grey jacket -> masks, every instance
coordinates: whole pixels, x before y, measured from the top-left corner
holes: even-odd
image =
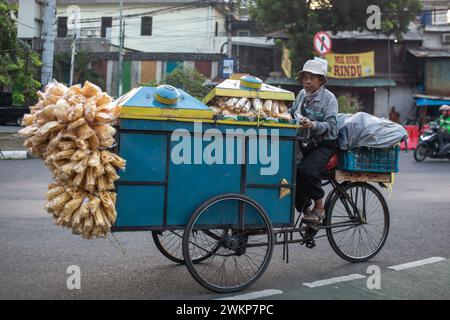
[[[295,119],[299,120],[303,116],[308,118],[312,121],[315,121],[315,125],[311,132],[312,137],[318,140],[336,140],[338,135],[337,122],[338,105],[337,100],[333,93],[324,88],[310,104],[305,103],[302,113],[301,108],[306,96],[306,92],[304,89],[300,91],[290,111]]]

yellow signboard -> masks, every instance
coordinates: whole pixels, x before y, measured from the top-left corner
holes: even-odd
[[[350,54],[327,54],[326,59],[328,62],[328,72],[327,76],[333,78],[357,78],[373,76],[375,75],[374,57],[374,53],[372,50],[371,52]]]
[[[290,52],[288,51],[290,50],[285,47],[283,47],[282,57],[282,61],[281,66],[286,76],[286,77],[291,78],[292,63],[289,57]]]

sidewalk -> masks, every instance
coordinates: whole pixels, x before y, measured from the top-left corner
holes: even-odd
[[[31,158],[27,154],[25,147],[23,146],[24,140],[19,136],[15,127],[11,127],[11,130],[7,130],[1,128],[6,128],[3,125],[0,129],[0,160],[10,159],[14,160],[19,159],[24,159]]]
[[[390,269],[381,269],[381,289],[367,289],[367,283],[368,277],[361,279],[344,282],[313,288],[305,287],[299,284],[303,288],[281,294],[264,298],[271,300],[306,300],[310,299],[329,300],[345,300],[347,299],[358,300],[437,300],[450,299],[450,260],[445,260],[440,262],[399,271],[395,271]]]

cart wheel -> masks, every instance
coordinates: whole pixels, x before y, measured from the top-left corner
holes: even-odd
[[[354,214],[353,210],[348,201],[339,192],[335,194],[331,200],[327,209],[327,217],[325,223],[328,226],[339,223],[357,222],[352,226],[332,227],[327,229],[327,236],[330,244],[334,251],[342,258],[350,262],[363,262],[368,260],[375,256],[382,248],[387,238],[389,229],[389,210],[383,195],[373,186],[367,183],[351,183],[343,187],[345,191],[361,213],[361,219]]]
[[[224,293],[242,290],[250,286],[257,281],[267,268],[273,249],[273,232],[271,223],[263,208],[250,198],[240,194],[225,194],[213,198],[202,204],[191,217],[186,227],[183,239],[183,256],[188,269],[195,280],[204,287],[215,292]],[[213,254],[201,263],[195,265],[193,258],[198,256],[198,251],[213,252]],[[200,236],[194,237],[196,230]]]
[[[163,255],[170,260],[176,263],[183,264],[185,263],[183,258],[182,247],[182,243],[184,231],[182,230],[170,230],[166,231],[153,231],[152,236],[156,246]],[[206,259],[212,255],[215,248],[213,248],[211,252],[199,251],[199,255],[193,258],[193,263],[198,263]],[[195,237],[196,235],[192,235]]]

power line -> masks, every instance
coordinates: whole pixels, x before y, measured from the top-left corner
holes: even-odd
[[[206,6],[213,3],[218,3],[214,0],[200,0],[166,8],[164,8],[138,13],[123,15],[123,19],[124,18],[140,17],[148,15],[158,15],[165,14],[173,12],[180,11],[187,9],[192,9],[201,7]],[[79,22],[81,23],[94,22],[101,21],[101,17],[99,18],[88,18],[80,19]],[[119,20],[119,17],[112,17],[113,20]]]

